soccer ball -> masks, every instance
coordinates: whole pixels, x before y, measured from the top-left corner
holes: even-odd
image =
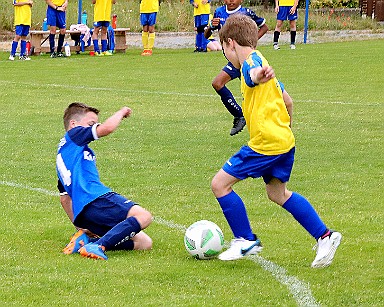
[[[210,259],[216,257],[221,251],[223,247],[224,243],[224,237],[222,232],[220,228],[214,223],[210,221],[205,220],[201,220],[194,223],[186,230],[184,238],[184,242],[186,250],[196,259]]]

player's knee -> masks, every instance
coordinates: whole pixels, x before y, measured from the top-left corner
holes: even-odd
[[[226,189],[221,181],[216,175],[212,180],[211,183],[211,189],[215,197],[220,197],[226,194]]]
[[[145,233],[144,232],[140,232],[133,238],[134,246],[134,250],[148,250],[152,249],[153,243],[152,239]]]

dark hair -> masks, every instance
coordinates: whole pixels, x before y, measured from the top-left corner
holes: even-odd
[[[89,106],[83,103],[78,102],[74,102],[69,105],[66,109],[63,116],[64,126],[65,130],[68,130],[70,121],[72,119],[80,120],[86,113],[91,112],[92,112],[98,115],[99,114],[99,110],[95,108]]]
[[[223,42],[228,43],[229,38],[237,42],[238,45],[248,47],[255,49],[257,45],[258,39],[258,28],[255,22],[251,18],[246,15],[239,13],[235,13],[227,18],[223,26],[219,32],[220,41],[222,45]]]

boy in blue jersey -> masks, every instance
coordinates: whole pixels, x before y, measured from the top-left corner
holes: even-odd
[[[275,0],[275,11],[277,15],[277,20],[274,35],[273,48],[278,51],[280,48],[278,44],[279,39],[282,28],[283,22],[285,20],[289,20],[290,30],[290,49],[296,49],[295,43],[296,39],[296,21],[298,18],[297,8],[298,4],[298,0]]]
[[[50,27],[49,41],[50,49],[50,54],[51,58],[60,57],[64,57],[62,50],[63,45],[66,32],[66,11],[68,4],[68,0],[46,0],[47,5],[47,22]],[[57,28],[59,28],[59,34],[57,48],[57,52],[55,52],[55,37]]]
[[[79,253],[85,257],[106,260],[105,250],[146,250],[152,248],[152,239],[141,230],[147,228],[152,221],[152,217],[149,212],[134,202],[114,192],[103,184],[100,180],[96,164],[96,156],[88,144],[115,131],[123,119],[131,115],[131,109],[124,107],[111,116],[103,123],[98,123],[98,116],[99,110],[81,103],[72,103],[66,109],[63,117],[66,133],[59,143],[56,161],[57,174],[59,179],[58,184],[61,204],[71,221],[78,230],[64,250],[65,254]],[[91,236],[98,238],[92,240]]]
[[[240,71],[229,62],[215,78],[211,84],[221,98],[221,100],[229,112],[234,116],[233,125],[229,135],[233,136],[242,131],[246,123],[240,106],[236,101],[232,93],[226,86],[227,83],[232,80],[240,77]],[[258,35],[259,40],[269,29],[265,23],[265,19],[257,16],[256,13],[249,9],[241,6],[242,0],[224,0],[225,5],[220,7],[215,10],[213,18],[209,25],[205,31],[205,37],[208,38],[211,36],[213,30],[220,30],[225,23],[228,17],[234,14],[244,14],[252,18],[259,28]]]
[[[269,199],[281,206],[291,214],[317,241],[317,254],[311,266],[315,268],[325,267],[331,264],[342,237],[340,233],[328,229],[307,199],[297,193],[289,191],[286,186],[293,167],[295,148],[295,140],[290,125],[290,116],[283,99],[283,95],[278,81],[275,77],[274,71],[263,56],[256,50],[257,40],[257,26],[248,16],[237,14],[229,17],[219,33],[225,56],[236,68],[241,69],[241,90],[243,97],[243,105],[244,115],[250,135],[250,139],[247,145],[243,147],[226,162],[222,168],[214,177],[212,181],[212,190],[219,203],[235,237],[229,249],[219,255],[220,260],[235,260],[251,254],[256,254],[262,250],[261,242],[252,231],[243,201],[232,189],[234,184],[249,177],[254,178],[262,177],[266,185],[266,191]]]

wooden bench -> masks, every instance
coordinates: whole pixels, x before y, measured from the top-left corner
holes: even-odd
[[[36,55],[40,55],[43,51],[43,53],[50,52],[49,43],[44,44],[49,38],[49,31],[37,30],[30,30],[31,54]],[[115,52],[120,52],[124,53],[127,48],[126,39],[126,35],[130,28],[114,28],[115,44]],[[75,42],[79,43],[80,39],[81,31],[73,31],[67,30],[65,35],[69,35]],[[81,48],[80,44],[74,46],[70,46],[72,52],[80,52]],[[90,46],[86,46],[84,50],[89,50],[94,51],[93,45]],[[59,32],[57,30],[57,35]]]

